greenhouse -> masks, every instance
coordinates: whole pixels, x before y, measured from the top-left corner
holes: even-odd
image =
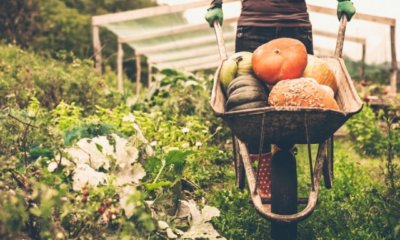
[[[111,31],[117,36],[118,42],[117,56],[118,64],[119,88],[122,89],[122,64],[124,57],[122,44],[126,44],[135,50],[137,69],[140,73],[140,62],[141,56],[146,56],[150,71],[153,66],[160,68],[176,68],[188,71],[193,71],[202,69],[215,68],[219,65],[220,58],[214,32],[203,19],[203,15],[209,5],[209,1],[200,0],[176,5],[167,5],[92,17],[93,43],[95,51],[96,68],[101,71],[101,40],[99,36],[99,27],[103,27]],[[391,44],[387,47],[385,61],[392,62],[391,88],[396,92],[397,65],[395,39],[396,22],[393,18],[357,13],[353,22],[360,20],[360,27],[374,27],[380,29],[384,26],[388,31],[384,31],[384,39]],[[222,29],[224,36],[225,46],[229,56],[234,50],[235,25],[238,18],[239,0],[225,0],[224,7],[231,9],[226,15]],[[334,45],[338,33],[319,26],[313,26],[313,33],[316,38],[316,55],[333,55]],[[369,36],[351,36],[352,25],[349,29],[345,40],[356,45],[345,46],[345,51],[350,48],[356,48],[356,59],[366,62],[366,49],[376,47],[367,45]],[[311,14],[311,20],[321,21],[323,25],[329,20],[331,25],[336,15],[336,9],[309,4],[308,8]],[[318,37],[330,39],[327,46],[318,46]]]

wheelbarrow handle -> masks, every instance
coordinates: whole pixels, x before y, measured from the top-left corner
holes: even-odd
[[[222,60],[228,59],[227,58],[227,54],[224,42],[222,30],[221,26],[218,21],[219,20],[215,20],[213,25],[214,27],[214,31],[216,36],[218,47],[220,58]]]
[[[340,22],[337,39],[335,51],[334,56],[337,57],[341,58],[342,57],[343,45],[345,37],[346,26],[347,22],[347,18],[343,15],[340,20]]]

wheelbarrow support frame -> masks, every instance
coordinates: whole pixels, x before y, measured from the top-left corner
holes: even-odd
[[[250,159],[246,144],[238,139],[238,143],[240,156],[247,176],[247,181],[249,190],[251,194],[252,201],[257,211],[264,217],[270,220],[289,223],[298,222],[306,218],[311,215],[315,208],[317,203],[317,199],[320,183],[320,179],[322,174],[322,170],[324,162],[327,143],[325,142],[319,145],[318,152],[316,158],[313,172],[314,174],[313,181],[314,189],[311,189],[309,195],[307,205],[303,210],[295,214],[287,215],[276,214],[271,212],[271,204],[263,204],[260,197],[257,193],[256,188],[256,179]]]

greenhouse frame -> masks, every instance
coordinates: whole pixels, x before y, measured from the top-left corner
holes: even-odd
[[[176,5],[166,5],[102,15],[92,17],[92,24],[93,44],[95,56],[95,67],[101,73],[103,59],[101,52],[100,27],[105,28],[115,34],[118,42],[117,57],[118,90],[123,92],[123,62],[124,57],[123,44],[127,45],[134,50],[136,62],[136,93],[140,90],[141,61],[143,56],[147,59],[149,76],[154,66],[158,69],[173,68],[189,71],[216,68],[220,63],[220,58],[214,32],[205,21],[198,23],[189,23],[183,15],[185,11],[196,9],[206,9],[211,4],[209,0],[202,0]],[[397,64],[395,45],[395,34],[396,20],[392,18],[370,15],[357,12],[353,19],[372,22],[386,25],[390,27],[391,56],[391,74],[390,78],[391,92],[396,94]],[[238,16],[225,18],[222,27],[226,50],[229,56],[234,52],[235,29]],[[308,4],[308,11],[336,16],[336,9]],[[362,48],[361,62],[365,62],[366,38],[351,36],[346,36],[345,40],[360,44]],[[327,37],[336,38],[336,33],[313,29],[313,34]],[[329,54],[329,50],[316,48],[316,52],[324,52]],[[235,2],[239,0],[224,0],[224,4]],[[151,86],[151,76],[147,83]],[[365,71],[361,69],[361,77]]]

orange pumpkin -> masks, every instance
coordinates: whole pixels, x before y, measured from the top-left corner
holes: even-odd
[[[311,107],[326,108],[330,109],[339,110],[339,107],[332,94],[328,93],[324,87],[316,82],[316,80],[311,78],[300,78],[292,80],[286,80],[278,82],[272,89],[268,98],[268,101],[271,106],[281,106],[304,107]]]
[[[335,75],[334,74],[327,63],[321,59],[317,57],[312,55],[308,55],[308,62],[306,67],[303,73],[303,77],[310,77],[316,79],[317,82],[321,84],[326,85],[332,88],[333,92],[336,94],[338,88]]]
[[[301,77],[307,64],[307,53],[306,48],[303,43],[298,40],[290,38],[278,38],[259,46],[253,53],[252,59],[253,73],[260,79],[271,85],[276,84],[278,81],[288,79],[293,79]]]

